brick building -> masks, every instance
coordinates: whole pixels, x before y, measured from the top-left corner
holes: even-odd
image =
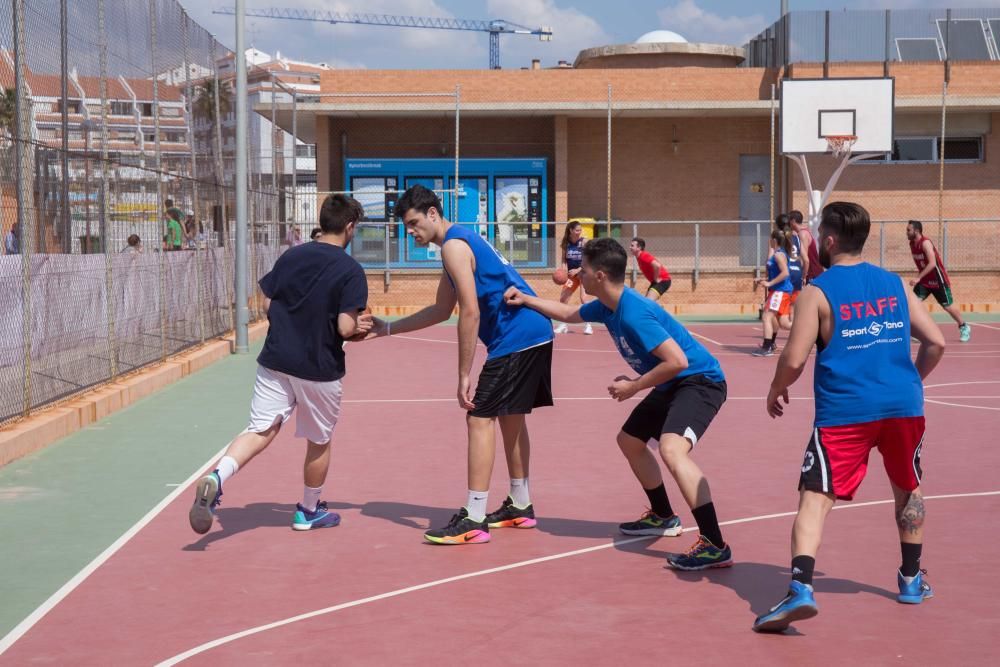
[[[808,208],[801,177],[779,153],[771,169],[772,139],[772,90],[784,78],[822,78],[823,64],[793,64],[787,67],[741,67],[742,50],[712,45],[674,44],[597,48],[582,52],[574,67],[468,71],[450,70],[330,70],[320,74],[321,93],[351,93],[354,97],[322,97],[297,109],[304,140],[316,142],[319,191],[345,190],[344,168],[347,158],[429,158],[455,155],[454,97],[385,97],[387,93],[460,91],[460,157],[536,157],[548,159],[548,220],[558,222],[581,216],[605,218],[610,188],[610,218],[622,221],[621,236],[631,236],[630,221],[730,221],[701,226],[701,272],[689,271],[691,225],[665,224],[641,227],[642,236],[655,237],[668,264],[683,268],[669,301],[681,311],[722,304],[727,311],[756,309],[750,278],[757,262],[740,245],[756,226],[737,221],[770,219],[772,188],[775,211]],[[992,126],[1000,119],[1000,63],[993,61],[950,62],[946,140],[940,141],[943,66],[942,62],[828,63],[827,75],[839,78],[890,76],[895,78],[895,144],[892,153],[849,168],[840,179],[835,197],[864,203],[877,221],[938,220],[939,206],[944,219],[995,218],[1000,202],[1000,144]],[[980,256],[983,226],[949,232],[954,249],[968,248],[969,280],[981,285],[982,298],[957,298],[970,304],[996,301],[998,247],[989,240],[990,253]],[[386,308],[402,308],[431,299],[434,280],[412,273],[393,277],[393,288],[378,298]],[[890,268],[907,269],[901,229],[892,228],[872,251],[891,254]],[[814,183],[825,184],[835,164],[829,156],[809,158]],[[941,196],[939,151],[945,150],[946,186]],[[608,174],[608,99],[611,103],[610,186]],[[280,108],[278,122],[287,128],[288,108]],[[538,285],[551,294],[554,287],[540,279]]]

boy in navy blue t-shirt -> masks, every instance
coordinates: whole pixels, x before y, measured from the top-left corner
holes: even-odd
[[[360,264],[345,252],[364,213],[360,204],[349,196],[333,195],[326,198],[320,213],[321,234],[315,242],[292,247],[279,257],[271,271],[258,282],[268,302],[269,330],[260,356],[247,429],[233,440],[214,471],[199,480],[189,518],[192,529],[202,534],[211,528],[215,508],[220,502],[223,483],[268,446],[297,407],[296,436],[307,439],[303,499],[293,517],[292,528],[299,531],[339,525],[340,518],[320,498],[330,461],[329,442],[339,417],[345,364],[343,340],[368,333],[374,323],[371,315],[363,314],[368,300],[367,280]]]
[[[627,258],[625,250],[614,239],[602,238],[586,243],[581,274],[584,290],[598,299],[579,308],[529,295],[513,287],[504,294],[509,305],[525,305],[554,319],[571,323],[604,322],[620,354],[640,376],[634,379],[619,375],[608,388],[610,396],[621,402],[644,389],[653,389],[630,414],[616,440],[651,503],[651,509],[636,521],[620,524],[621,532],[628,535],[676,536],[682,532],[680,520],[670,505],[657,461],[645,445],[651,439],[659,440],[659,452],[694,515],[700,533],[698,541],[686,553],[668,555],[668,566],[685,571],[732,566],[731,548],[723,540],[707,480],[689,455],[726,399],[727,386],[719,362],[660,306],[624,285]]]

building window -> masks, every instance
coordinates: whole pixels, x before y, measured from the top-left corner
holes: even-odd
[[[316,158],[316,149],[315,145],[296,145],[296,157],[301,158]]]
[[[110,102],[110,113],[113,115],[120,115],[127,116],[132,114],[134,110],[133,102],[127,101],[118,101],[114,100]]]
[[[145,117],[153,117],[153,103],[145,102],[140,104],[141,115]]]
[[[869,163],[930,163],[937,162],[941,153],[942,142],[940,137],[901,137],[894,140],[892,152],[864,160]],[[945,162],[983,162],[983,137],[946,137],[944,141],[944,156]]]
[[[57,106],[57,111],[62,114],[65,105],[66,112],[72,114],[79,114],[81,111],[81,101],[78,99],[70,99],[68,100],[60,100]]]
[[[166,141],[173,143],[184,143],[184,134],[179,132],[167,132],[166,135]]]

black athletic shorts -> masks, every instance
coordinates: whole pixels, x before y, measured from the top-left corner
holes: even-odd
[[[703,375],[698,374],[683,378],[665,390],[652,390],[634,409],[622,427],[625,433],[643,441],[658,440],[662,434],[669,433],[689,438],[693,447],[703,435],[727,398],[727,386],[725,382],[714,382]]]
[[[671,280],[667,279],[656,283],[651,284],[649,289],[657,291],[661,296],[670,288],[671,284]]]
[[[929,296],[933,295],[936,301],[943,307],[947,307],[953,304],[953,297],[949,286],[942,285],[937,288],[929,288],[921,284],[917,284],[914,288],[914,292],[921,300],[925,300]]]
[[[497,358],[487,360],[481,371],[473,400],[476,407],[467,414],[478,417],[493,417],[516,414],[529,414],[533,408],[553,405],[551,385],[551,369],[553,345],[551,341],[544,344]]]

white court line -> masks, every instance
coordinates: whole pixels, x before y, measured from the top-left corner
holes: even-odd
[[[724,344],[712,339],[708,337],[697,333],[689,329],[688,328],[689,333],[694,336],[701,339],[719,346],[724,348]]]
[[[0,656],[95,571],[115,554],[133,537],[148,524],[193,483],[202,476],[204,470],[222,456],[228,447],[228,443],[207,462],[152,509],[112,544],[46,600],[34,611],[0,640]]]
[[[983,323],[977,322],[968,322],[973,328],[980,327],[1000,331],[1000,327],[996,326],[991,326]]]
[[[225,636],[205,643],[158,663],[157,667],[169,667],[214,648],[255,634],[346,609],[454,582],[603,550],[646,540],[652,540],[656,536],[642,536],[532,559],[445,578],[376,595],[309,612]],[[719,526],[727,526],[785,517],[795,516],[797,512],[791,511],[750,517],[722,522]],[[924,496],[924,500],[993,496],[1000,495],[1000,491]],[[895,500],[890,499],[834,506],[833,510],[840,510],[891,504]],[[698,529],[692,527],[683,531],[687,533]]]
[[[929,399],[925,398],[925,402],[946,406],[993,411],[1000,411],[1000,407],[994,407],[982,406],[958,403],[952,403],[939,400]]]

